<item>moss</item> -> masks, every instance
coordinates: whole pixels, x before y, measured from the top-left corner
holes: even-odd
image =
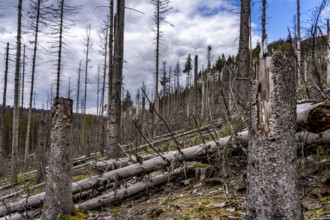
[[[326,212],[324,209],[316,209],[318,210],[308,211],[304,212],[305,219],[311,219],[317,217],[319,217],[327,213]]]
[[[83,220],[87,219],[87,218],[84,213],[80,212],[75,206],[74,209],[74,213],[71,215],[66,214],[62,214],[59,219],[60,220]]]
[[[222,127],[220,131],[220,134],[225,137],[225,136],[229,136],[234,134],[234,131],[232,125],[228,122],[226,122]]]
[[[91,177],[92,176],[94,175],[90,173],[86,174],[79,175],[72,177],[72,179],[74,182],[86,179]]]
[[[167,141],[163,143],[160,147],[164,153],[165,152],[176,150],[176,148],[172,146],[171,145],[170,141]]]
[[[121,211],[121,207],[116,207],[111,210],[111,215],[114,217],[118,217],[120,214],[122,210]]]

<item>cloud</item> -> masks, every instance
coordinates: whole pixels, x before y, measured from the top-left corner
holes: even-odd
[[[160,61],[166,60],[168,65],[175,66],[178,59],[182,68],[189,53],[193,56],[199,55],[199,69],[206,65],[206,49],[209,44],[213,47],[214,60],[223,53],[227,56],[237,54],[239,30],[239,15],[231,11],[237,10],[236,6],[230,5],[226,0],[197,0],[191,1],[171,0],[172,9],[166,16],[166,20],[174,26],[165,23],[161,24],[162,36],[160,54]],[[154,22],[152,18],[154,14],[154,8],[144,0],[126,1],[125,23],[124,78],[124,88],[130,90],[133,98],[144,80],[151,95],[154,85],[155,61],[155,36],[153,32]],[[72,94],[75,102],[77,77],[79,61],[84,59],[84,38],[87,26],[91,24],[94,50],[99,50],[100,40],[97,32],[108,14],[107,1],[101,0],[72,0],[70,4],[82,6],[79,13],[75,16],[75,26],[70,27],[70,31],[67,37],[68,44],[63,57],[64,62],[61,89],[61,95],[65,95],[67,90],[69,76],[71,81]],[[41,58],[38,62],[36,83],[37,103],[36,107],[41,108],[43,103],[47,102],[51,86],[55,81],[56,65],[48,63],[56,57],[51,57],[46,52],[40,51],[39,56]],[[97,66],[103,64],[103,59],[101,55],[95,52],[91,56],[89,75],[87,112],[95,112],[97,89]],[[3,25],[5,30],[0,31],[0,45],[4,48],[4,43],[8,41],[15,45],[17,13],[14,7],[16,2],[11,1],[10,13],[6,14],[6,21]],[[49,44],[45,43],[49,40],[46,35],[40,34],[41,47],[49,48]],[[8,91],[8,104],[12,104],[12,85]],[[27,43],[32,39],[26,34],[23,39]],[[28,60],[27,67],[30,75],[31,60]],[[3,67],[3,61],[0,60],[0,67]],[[0,92],[3,86],[0,82]],[[256,42],[255,36],[252,42]],[[31,58],[31,52],[27,55]],[[25,85],[29,88],[29,82]],[[80,98],[83,93],[81,89]],[[13,80],[9,83],[13,85]]]

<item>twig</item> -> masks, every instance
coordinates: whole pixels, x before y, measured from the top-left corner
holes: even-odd
[[[139,132],[140,134],[150,147],[155,151],[157,155],[161,157],[164,161],[166,161],[170,164],[171,162],[161,154],[160,154],[158,150],[156,150],[153,146],[143,134],[142,132],[138,127],[135,121],[133,121],[133,123],[136,128]]]

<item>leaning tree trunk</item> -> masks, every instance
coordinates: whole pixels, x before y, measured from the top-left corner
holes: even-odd
[[[72,176],[71,178],[72,165],[70,156],[71,138],[70,134],[72,125],[72,100],[63,98],[56,97],[54,100],[54,104],[52,110],[53,126],[51,134],[51,144],[49,165],[47,179],[45,202],[44,202],[42,219],[58,219],[60,214],[71,214],[73,211],[72,186]]]
[[[267,70],[258,74],[263,74],[267,76],[265,80],[261,82],[261,92],[265,94],[257,94],[258,87],[258,83],[254,82],[252,93],[251,125],[248,152],[248,161],[247,176],[248,184],[247,207],[247,215],[246,219],[258,219],[262,220],[283,219],[294,220],[303,218],[299,200],[298,181],[295,138],[296,122],[296,111],[295,80],[293,62],[276,52],[273,56],[271,66],[271,72]],[[264,83],[266,80],[269,84]]]

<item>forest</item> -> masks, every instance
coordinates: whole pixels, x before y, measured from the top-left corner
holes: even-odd
[[[221,8],[208,11],[201,7],[206,18],[216,12],[239,18],[238,26],[237,47],[233,53],[218,53],[222,50],[203,41],[203,51],[190,49],[172,66],[164,55],[169,46],[166,33],[176,28],[168,13],[179,10],[175,0],[144,0],[146,10],[152,10],[148,31],[153,40],[144,48],[151,48],[152,60],[145,60],[138,64],[150,68],[149,78],[142,76],[127,78],[127,72],[135,72],[129,66],[127,52],[144,60],[144,53],[134,51],[142,45],[126,49],[127,38],[137,37],[127,31],[134,22],[131,17],[145,17],[145,11],[132,7],[124,0],[108,0],[93,8],[93,13],[106,12],[103,20],[96,20],[100,27],[97,33],[99,46],[95,47],[95,28],[88,24],[79,46],[81,54],[77,54],[77,44],[68,39],[79,38],[77,32],[77,14],[86,12],[83,5],[79,5],[76,0],[15,0],[16,44],[2,41],[4,59],[0,66],[2,103],[0,103],[0,220],[14,219],[75,220],[84,219],[243,219],[273,220],[330,219],[330,26],[328,18],[329,0],[321,0],[315,8],[309,11],[310,23],[301,23],[301,1],[296,0],[293,27],[287,28],[287,38],[268,42],[267,27],[269,9],[267,0],[215,1]],[[257,4],[260,35],[254,33],[253,9]],[[0,14],[5,26],[8,7],[5,0],[0,4]],[[90,7],[91,2],[79,1]],[[99,64],[93,68],[95,58]]]

